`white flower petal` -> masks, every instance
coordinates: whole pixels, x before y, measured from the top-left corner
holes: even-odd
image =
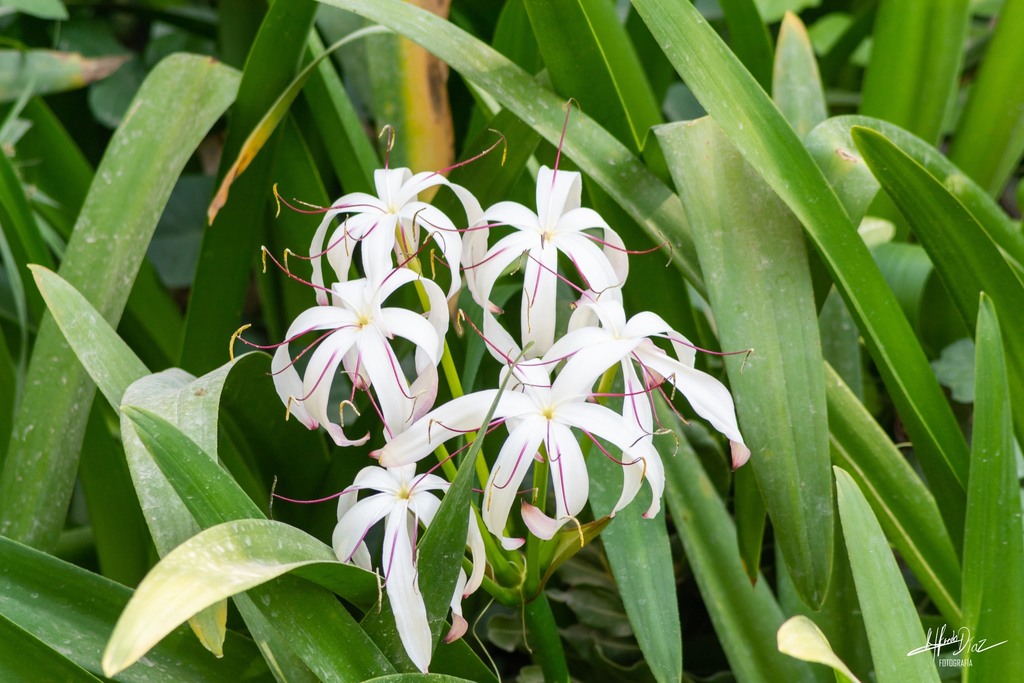
[[[559,519],[577,516],[586,504],[589,492],[589,478],[585,462],[577,439],[567,426],[553,422],[550,426],[550,434],[546,446],[548,463],[554,490],[556,505],[556,514]]]
[[[361,543],[372,526],[389,514],[394,504],[395,499],[393,495],[385,493],[380,493],[360,500],[352,505],[340,518],[334,530],[332,537],[332,545],[339,560],[343,562],[349,562],[359,543]]]
[[[432,653],[432,639],[424,601],[417,584],[414,553],[408,531],[408,515],[402,506],[397,506],[388,518],[385,533],[384,557],[386,580],[385,586],[394,616],[399,636],[408,656],[421,672],[426,674]]]
[[[515,499],[532,460],[545,436],[545,421],[538,417],[531,417],[526,419],[509,434],[498,455],[485,488],[482,509],[482,517],[486,527],[493,535],[498,536],[504,548],[511,550],[521,546],[524,540],[520,538],[509,538],[504,535],[504,530],[512,504]]]

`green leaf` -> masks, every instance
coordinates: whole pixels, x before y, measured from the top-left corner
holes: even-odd
[[[4,4],[12,10],[20,12],[43,19],[50,19],[63,20],[68,18],[68,13],[66,8],[61,0],[6,0]]]
[[[880,2],[873,30],[871,60],[864,77],[860,113],[887,120],[931,142],[936,142],[940,137],[947,108],[956,95],[969,19],[969,0],[950,0],[940,3]]]
[[[99,682],[97,678],[7,619],[0,615],[0,674],[12,680],[59,680],[71,683],[86,682]]]
[[[867,163],[893,201],[907,218],[916,236],[928,252],[968,329],[972,329],[978,313],[978,296],[984,290],[998,311],[1017,311],[1024,298],[1024,287],[993,242],[971,213],[930,174],[883,135],[870,129],[855,127],[852,134]],[[1006,357],[1011,379],[1010,392],[1015,404],[1014,419],[1018,434],[1024,435],[1024,322],[1010,316],[1006,323]]]
[[[217,219],[204,234],[188,309],[180,365],[198,375],[221,365],[223,344],[239,326],[251,270],[258,257],[260,244],[266,239],[268,209],[272,198],[274,152],[280,135],[272,137],[262,153],[253,159],[248,171],[235,182],[233,196],[217,214]],[[250,134],[293,80],[297,66],[306,46],[316,7],[314,0],[294,0],[286,3],[274,3],[269,9],[247,59],[228,129],[218,177],[224,177]]]
[[[688,213],[703,272],[723,274],[707,281],[710,302],[715,313],[721,346],[728,350],[753,349],[749,355],[727,358],[726,364],[744,437],[751,450],[751,464],[794,584],[804,601],[816,608],[824,599],[832,567],[832,490],[828,457],[828,433],[821,351],[811,280],[803,233],[789,210],[744,160],[712,120],[704,118],[696,122],[664,125],[656,130]],[[725,277],[730,272],[744,273],[743,277]]]
[[[43,267],[33,266],[31,270],[39,290],[42,294],[54,320],[76,356],[82,360],[84,368],[111,406],[117,408],[130,385],[148,374],[148,370],[105,319],[80,292],[59,275]]]
[[[131,596],[130,590],[114,582],[0,536],[0,614],[79,666],[96,675],[102,675],[100,664],[102,650],[119,614]],[[229,632],[223,658],[215,658],[202,648],[188,629],[178,629],[150,652],[144,663],[121,672],[117,680],[127,682],[159,681],[170,683],[188,680],[230,683],[234,681],[273,680],[261,662],[258,649],[252,641]],[[47,677],[33,676],[26,680],[54,680]]]
[[[42,301],[37,292],[24,286],[28,273],[27,267],[29,263],[37,263],[52,268],[54,262],[25,195],[24,190],[10,159],[4,154],[0,162],[0,224],[6,244],[4,250],[9,253],[12,262],[3,264],[11,270],[6,275],[13,291],[20,324],[28,328],[30,315],[37,325],[43,312]]]
[[[88,58],[79,54],[46,50],[0,50],[0,102],[16,101],[28,88],[36,95],[59,92],[80,88],[106,77],[116,71],[129,57],[123,56]]]
[[[63,258],[60,274],[89,300],[109,323],[119,319],[160,213],[182,168],[207,132],[233,98],[236,80],[234,72],[207,58],[177,54],[165,60],[153,70],[134,101],[132,113],[113,136]],[[72,354],[51,318],[46,318],[40,327],[0,485],[0,533],[44,547],[52,547],[60,533],[71,494],[85,422],[94,392],[93,384]]]
[[[771,91],[773,76],[771,66],[774,60],[771,40],[766,24],[755,0],[720,0],[723,11],[732,49],[738,58],[766,92]]]
[[[163,558],[141,583],[119,619],[103,658],[105,675],[112,676],[135,662],[164,637],[194,614],[217,602],[301,567],[317,564],[336,565],[336,573],[364,573],[353,566],[340,563],[329,547],[300,530],[272,520],[242,519],[212,527],[186,541]],[[143,420],[136,411],[128,409],[133,418]],[[359,662],[359,653],[353,652],[353,660]]]
[[[525,5],[538,46],[556,91],[564,97],[577,100],[582,110],[592,116],[635,154],[643,150],[648,130],[663,120],[649,83],[623,25],[619,21],[613,5],[602,0],[526,0]]]
[[[910,653],[926,644],[925,634],[908,590],[892,552],[879,524],[856,482],[840,467],[835,468],[839,512],[859,600],[869,638],[878,683],[902,683],[907,681],[938,682],[939,678],[929,650],[915,655]]]
[[[489,47],[442,19],[397,0],[323,0],[324,4],[348,10],[387,26],[427,48],[459,72],[463,78],[487,92],[552,144],[559,144],[565,115],[563,99],[539,85],[531,76]],[[564,153],[638,221],[657,244],[668,241],[674,263],[699,290],[703,286],[685,216],[677,196],[609,133],[587,117],[574,118],[562,148]]]
[[[354,32],[324,50],[300,72],[282,92],[252,130],[243,143],[232,164],[223,175],[221,183],[209,207],[207,214],[208,223],[212,224],[221,207],[226,203],[230,188],[235,179],[242,174],[266,143],[284,117],[306,83],[323,61],[333,52],[351,42],[385,30],[380,27],[368,27]]]
[[[970,95],[949,151],[950,159],[994,196],[998,196],[1015,169],[1024,150],[1024,89],[1019,87],[1019,75],[1024,69],[1024,0],[1004,0],[995,31],[985,53],[985,57],[971,88]]]
[[[653,519],[645,519],[642,514],[647,505],[638,500],[617,513],[601,533],[601,539],[628,617],[647,664],[657,681],[679,681],[682,675],[682,637],[672,557],[664,510]],[[604,457],[590,458],[590,504],[596,519],[610,512],[618,499],[621,487],[621,467]],[[575,550],[579,549],[578,537],[574,542]]]
[[[967,665],[965,681],[1003,681],[1011,679],[1024,669],[1024,650],[1011,644],[1024,640],[1024,530],[1021,519],[1021,502],[1012,428],[1007,370],[997,312],[990,298],[983,293],[980,301],[976,343],[976,393],[963,563],[963,621],[973,645],[964,650]]]
[[[388,663],[347,612],[326,593],[311,584],[285,578],[250,591],[253,599],[249,605],[267,616],[273,615],[272,622],[281,632],[297,630],[304,635],[296,639],[292,633],[289,642],[304,663],[316,672],[363,671],[362,676],[390,669]],[[130,420],[155,461],[196,522],[206,528],[231,521],[263,518],[262,513],[242,492],[226,472],[192,440],[163,418],[141,409],[126,406],[122,412]],[[308,576],[358,605],[367,606],[377,597],[377,587],[372,575],[357,568],[334,562],[328,572],[310,568]],[[339,638],[349,644],[342,649],[333,641]],[[235,544],[244,544],[244,539],[236,539]],[[330,549],[316,541],[322,549]],[[323,624],[332,624],[329,631]]]
[[[805,140],[812,156],[825,173],[855,222],[860,220],[880,187],[853,141],[851,131],[854,126],[869,128],[882,134],[922,166],[965,206],[993,240],[1019,264],[1024,264],[1024,235],[1017,224],[1009,218],[999,204],[936,148],[895,125],[873,118],[857,116],[843,116],[830,119],[817,127]]]
[[[765,581],[750,582],[737,554],[735,529],[723,502],[719,497],[688,442],[682,440],[677,454],[664,440],[655,441],[665,462],[667,479],[665,496],[686,555],[719,640],[737,679],[745,681],[812,681],[815,677],[808,666],[783,656],[777,651],[775,634],[784,621],[784,616]],[[657,401],[658,414],[664,422],[676,417],[659,397]]]
[[[812,129],[827,118],[827,107],[813,48],[805,27],[796,15],[787,13],[781,25],[775,59],[772,86],[773,101],[802,140]]]
[[[939,610],[951,624],[960,624],[962,619],[959,603],[961,581],[959,562],[953,543],[941,520],[940,507],[932,494],[888,436],[836,373],[826,366],[826,382],[832,458],[860,488],[887,537]]]
[[[780,628],[777,635],[778,648],[780,652],[804,661],[823,664],[832,668],[836,673],[837,683],[859,683],[859,680],[833,651],[827,639],[820,629],[806,616],[796,616],[787,620]]]
[[[950,408],[906,320],[841,204],[797,137],[768,98],[692,5],[664,0],[632,0],[686,83],[744,157],[792,210],[819,251],[860,330],[912,440],[918,457],[929,464],[929,481],[941,491],[954,491],[966,482],[967,446]]]

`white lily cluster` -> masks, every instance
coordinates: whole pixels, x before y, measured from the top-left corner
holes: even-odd
[[[402,641],[414,664],[426,672],[432,645],[425,607],[417,584],[415,537],[432,521],[448,483],[432,474],[416,474],[416,463],[449,440],[478,429],[494,404],[492,428],[501,424],[508,433],[491,468],[480,505],[484,526],[510,551],[526,541],[508,533],[510,514],[532,461],[547,462],[553,488],[554,516],[522,500],[521,517],[528,531],[545,540],[582,513],[589,496],[589,478],[581,440],[591,440],[604,455],[622,465],[624,487],[611,515],[632,502],[646,479],[653,493],[645,517],[657,515],[665,480],[663,464],[652,440],[656,430],[652,394],[667,382],[686,397],[694,410],[730,440],[734,468],[750,457],[737,425],[731,394],[718,380],[694,368],[694,347],[657,315],[646,311],[627,319],[620,290],[628,275],[628,254],[620,237],[594,210],[582,207],[580,174],[543,167],[537,176],[536,211],[515,202],[500,202],[484,211],[470,192],[434,173],[412,174],[407,168],[376,171],[376,196],[357,192],[338,199],[316,231],[310,249],[318,305],[298,315],[272,360],[276,388],[291,412],[310,429],[323,426],[339,446],[364,444],[371,434],[352,438],[344,433],[344,408],[352,409],[355,391],[365,391],[381,420],[385,445],[374,453],[380,464],[364,468],[340,497],[334,547],[340,560],[372,568],[364,538],[377,521],[386,520],[382,565],[387,591]],[[483,309],[483,334],[490,352],[511,378],[508,390],[487,389],[456,398],[435,408],[440,362],[449,325],[449,300],[457,294],[463,282]],[[523,278],[519,342],[502,323],[491,297],[500,278],[520,264]],[[484,572],[483,541],[472,512],[467,541],[474,564],[469,578],[462,572],[453,601],[452,639],[465,631],[460,600],[479,586]],[[452,274],[447,293],[418,269],[421,231],[438,245]],[[440,184],[451,189],[462,203],[468,221],[462,230],[444,213],[417,198],[422,191]],[[595,400],[595,386],[607,371],[619,367],[622,374],[622,408],[616,411]],[[557,291],[560,281],[570,282],[580,294],[565,335],[556,336]],[[397,289],[415,283],[425,304],[423,312],[383,305]],[[294,363],[312,347],[292,358],[290,343],[311,332],[319,332],[301,377]],[[403,366],[391,344],[399,336],[416,347],[413,362]],[[352,388],[347,400],[331,399],[332,385],[344,375]],[[356,258],[365,277],[349,279]],[[672,355],[654,343],[652,338],[668,339]],[[323,258],[336,277],[328,287]],[[359,491],[377,492],[359,501]],[[622,452],[612,456],[605,443]]]

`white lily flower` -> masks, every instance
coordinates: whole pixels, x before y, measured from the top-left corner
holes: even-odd
[[[659,316],[651,312],[641,312],[626,320],[620,292],[612,291],[598,297],[588,292],[571,319],[568,333],[556,342],[549,351],[547,357],[558,359],[571,356],[573,360],[593,365],[598,372],[620,363],[624,379],[623,415],[648,436],[653,433],[653,412],[648,393],[653,386],[667,380],[687,399],[694,411],[730,440],[732,465],[734,469],[745,463],[751,456],[738,427],[733,399],[727,388],[714,377],[694,367],[695,351],[688,341]],[[670,340],[677,356],[673,358],[651,342],[650,337],[662,337]],[[644,382],[638,377],[635,365],[642,369]],[[595,316],[601,327],[591,324]]]
[[[332,303],[308,309],[299,315],[288,329],[285,342],[278,347],[272,362],[272,372],[279,395],[293,413],[311,430],[322,424],[339,446],[364,444],[369,435],[353,440],[345,435],[341,425],[332,421],[327,412],[331,387],[340,365],[353,382],[353,390],[365,390],[372,386],[377,398],[377,405],[385,427],[385,437],[390,438],[431,408],[436,397],[438,380],[436,367],[440,360],[449,320],[444,294],[436,284],[408,269],[391,270],[379,283],[367,278],[334,284],[331,290]],[[425,317],[404,308],[382,307],[383,302],[401,286],[416,281],[421,282],[428,296],[430,309]],[[314,330],[330,330],[319,341],[300,380],[289,350],[290,342]],[[416,345],[416,377],[411,386],[390,344],[396,335]]]
[[[433,521],[441,503],[434,491],[447,491],[450,483],[432,474],[416,474],[414,465],[387,469],[369,465],[357,474],[352,485],[341,494],[338,503],[338,522],[333,534],[332,545],[339,560],[372,571],[370,555],[364,540],[370,529],[382,519],[386,519],[384,541],[381,556],[386,589],[400,638],[409,657],[422,672],[426,673],[432,653],[432,639],[424,602],[417,581],[415,542],[420,524],[425,528]],[[467,544],[471,552],[473,571],[468,579],[461,568],[452,602],[453,626],[446,638],[447,643],[465,633],[467,625],[461,614],[461,600],[481,585],[484,569],[484,544],[474,514],[470,511]],[[374,495],[358,500],[358,493],[365,490],[376,491]]]
[[[464,269],[469,287],[478,303],[485,308],[485,334],[490,335],[491,313],[497,308],[489,301],[497,277],[526,252],[521,313],[522,345],[532,344],[527,354],[531,357],[542,355],[554,342],[556,294],[558,279],[558,254],[562,253],[573,262],[586,287],[599,292],[622,285],[628,273],[628,257],[622,240],[594,210],[581,207],[581,177],[579,173],[541,167],[538,174],[536,196],[537,213],[518,203],[507,201],[496,204],[485,211],[478,222],[486,227],[471,229],[466,238]],[[487,248],[487,225],[508,225],[516,230]]]
[[[624,485],[612,515],[632,501],[645,477],[652,487],[653,500],[645,516],[657,515],[664,486],[664,469],[658,453],[637,428],[612,409],[587,401],[596,377],[591,366],[569,360],[552,383],[543,365],[526,363],[512,367],[519,385],[501,393],[493,416],[496,422],[504,422],[510,433],[499,452],[484,490],[482,516],[486,528],[499,538],[506,550],[522,546],[524,539],[505,537],[504,532],[511,507],[532,460],[541,457],[539,450],[542,444],[552,477],[556,507],[556,519],[552,520],[524,503],[524,519],[534,534],[547,539],[565,522],[576,517],[584,507],[589,495],[589,477],[575,429],[613,444],[623,452]],[[425,415],[377,452],[383,466],[398,466],[416,462],[453,437],[479,427],[498,394],[498,390],[485,390],[454,399]]]
[[[420,225],[438,243],[452,272],[451,285],[447,296],[453,296],[461,284],[458,269],[461,261],[462,241],[454,222],[440,210],[418,199],[418,194],[429,188],[441,185],[451,188],[462,203],[470,223],[477,221],[481,212],[479,204],[469,191],[434,172],[425,172],[414,175],[406,168],[375,170],[374,177],[377,195],[359,192],[347,194],[340,198],[325,215],[312,240],[310,250],[313,271],[312,282],[319,288],[325,286],[321,258],[325,255],[340,281],[347,281],[355,245],[360,242],[364,274],[370,278],[381,278],[395,266],[391,254],[396,252],[400,263],[418,250]],[[343,223],[335,229],[325,247],[324,243],[329,229],[338,215],[348,215]],[[317,301],[322,305],[327,303],[326,293],[318,290]]]

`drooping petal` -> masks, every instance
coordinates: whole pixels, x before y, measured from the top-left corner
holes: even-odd
[[[462,600],[466,592],[466,587],[467,579],[464,570],[460,569],[457,579],[456,588],[451,601],[450,606],[452,614],[452,625],[450,629],[443,639],[445,643],[450,643],[462,638],[468,629],[468,623],[463,616],[462,605]]]
[[[527,358],[534,358],[543,355],[551,346],[554,340],[556,321],[557,291],[558,278],[557,271],[557,250],[553,244],[547,244],[538,249],[531,249],[524,268],[524,280],[521,313],[521,338]]]
[[[565,425],[552,422],[546,444],[547,458],[554,488],[557,519],[576,517],[587,502],[589,491],[589,476],[578,441],[569,428]]]
[[[396,504],[386,523],[383,557],[386,580],[385,586],[394,616],[397,630],[406,652],[416,667],[423,673],[427,672],[432,653],[432,638],[423,597],[417,584],[414,552],[408,529],[408,515],[404,506]]]
[[[405,426],[411,422],[414,410],[413,395],[397,358],[387,341],[376,328],[367,326],[360,331],[357,342],[361,364],[365,369],[376,397],[384,423],[385,432],[392,436],[404,430]]]
[[[672,383],[686,398],[695,412],[731,441],[740,444],[744,443],[738,427],[733,400],[727,388],[715,378],[710,375],[671,358],[659,350],[646,347],[637,347],[636,356],[644,366],[651,368]]]
[[[504,530],[512,504],[518,494],[519,488],[532,460],[545,436],[546,428],[546,420],[538,417],[528,417],[512,431],[500,450],[485,488],[482,509],[482,518],[488,530],[499,538],[504,548],[510,550],[520,547],[525,541],[521,538],[509,538],[504,535]]]
[[[567,516],[559,519],[555,519],[547,515],[538,508],[523,500],[521,504],[521,515],[525,525],[532,535],[543,540],[550,540],[569,519]]]
[[[582,183],[581,176],[578,172],[554,170],[542,165],[538,172],[536,194],[537,212],[541,224],[546,230],[554,227],[562,215],[580,206]]]

